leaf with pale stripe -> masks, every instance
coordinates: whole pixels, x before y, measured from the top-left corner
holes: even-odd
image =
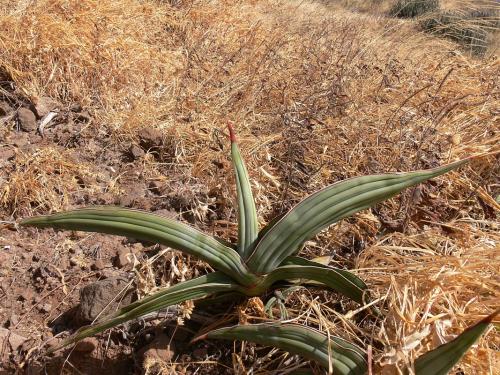
[[[485,331],[496,316],[500,313],[500,309],[495,312],[473,326],[468,328],[453,340],[434,349],[417,358],[414,365],[416,375],[446,375],[463,356],[467,351],[479,338]]]
[[[363,294],[367,288],[365,284],[362,289],[355,283],[351,281],[352,277],[345,277],[345,271],[329,267],[318,267],[299,265],[285,265],[277,268],[268,274],[264,279],[262,286],[270,286],[274,283],[281,280],[300,279],[300,284],[305,283],[309,280],[317,282],[346,296],[361,304],[363,303]],[[352,273],[351,276],[355,277]]]
[[[241,287],[221,272],[215,272],[187,281],[178,284],[172,287],[164,289],[150,296],[124,307],[114,314],[94,325],[81,328],[73,335],[54,348],[50,349],[51,352],[113,327],[123,323],[140,317],[150,313],[188,300],[204,298],[217,293],[224,292],[233,292],[241,290]]]
[[[244,260],[250,255],[255,241],[258,235],[258,222],[254,200],[247,171],[239,150],[234,130],[229,122],[228,127],[230,133],[231,147],[231,156],[236,178],[239,221],[238,219],[238,251]]]
[[[263,345],[276,347],[294,354],[298,354],[308,359],[316,362],[327,369],[331,367],[333,374],[348,375],[364,375],[367,371],[366,354],[358,347],[341,338],[332,335],[328,337],[317,330],[295,324],[285,323],[263,323],[265,324],[242,325],[218,329],[210,332],[194,341],[207,338],[212,339],[245,340]]]
[[[468,162],[468,158],[451,164],[432,169],[414,172],[377,175],[358,177],[339,182],[319,191],[302,201],[277,222],[260,240],[247,262],[250,269],[258,274],[266,274],[280,265],[287,257],[296,253],[304,242],[330,225],[342,219],[392,197],[404,189],[457,168]]]
[[[256,277],[249,272],[236,251],[224,245],[220,242],[185,224],[160,216],[140,211],[118,207],[92,207],[44,216],[29,218],[21,221],[19,225],[32,226],[42,228],[49,227],[63,229],[105,233],[124,236],[165,245],[185,252],[201,259],[244,285],[251,285],[255,283]]]

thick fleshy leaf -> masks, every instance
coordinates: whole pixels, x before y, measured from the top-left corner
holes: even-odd
[[[367,287],[362,280],[344,270],[337,269],[330,267],[319,267],[303,265],[297,265],[289,264],[277,268],[268,274],[263,280],[262,287],[268,287],[280,280],[300,279],[299,283],[305,283],[310,280],[317,282],[346,296],[361,304],[363,303],[364,294],[367,290]],[[355,278],[356,282],[351,281]]]
[[[81,340],[86,337],[92,336],[123,323],[162,309],[188,300],[204,298],[217,293],[239,291],[241,287],[221,272],[213,272],[213,273],[190,280],[162,290],[141,300],[124,307],[114,314],[99,322],[97,324],[81,328],[73,335],[64,341],[58,346],[50,350],[51,352]]]
[[[316,260],[317,258],[310,260],[297,256],[291,256],[286,258],[282,265],[298,265],[315,267],[319,267],[329,269],[334,269],[343,276],[351,283],[364,292],[366,292],[368,288],[364,281],[360,278],[354,274],[349,271],[329,266],[327,264],[321,263]],[[325,260],[326,257],[321,257],[320,261],[321,260]]]
[[[463,332],[453,340],[440,346],[433,350],[426,353],[418,358],[415,362],[414,367],[416,375],[446,375],[463,356],[471,346],[475,343],[488,327],[492,321],[500,312],[498,309],[497,311]]]
[[[146,212],[118,207],[92,207],[44,216],[34,217],[20,221],[21,225],[43,228],[45,227],[114,234],[166,245],[202,259],[217,269],[244,285],[251,285],[255,283],[255,276],[250,273],[242,262],[238,253],[215,239],[191,227],[180,222]]]
[[[433,169],[406,173],[398,173],[366,176],[349,179],[332,185],[315,193],[301,202],[290,211],[280,220],[261,238],[247,262],[250,269],[258,274],[266,274],[280,265],[287,257],[296,253],[305,241],[330,225],[342,219],[392,197],[404,189],[457,168],[469,161],[466,159]]]
[[[320,332],[300,325],[287,323],[264,323],[266,324],[242,325],[214,330],[199,338],[238,340],[250,341],[263,345],[276,347],[294,354],[298,354],[306,358],[317,362],[327,369],[332,368],[334,374],[348,375],[366,374],[367,368],[366,355],[361,349],[345,340],[335,336],[328,337]]]
[[[255,205],[252,192],[247,170],[240,154],[234,130],[229,122],[228,127],[230,133],[231,147],[231,154],[233,166],[235,171],[237,192],[239,220],[238,225],[238,251],[244,260],[250,255],[253,248],[254,243],[258,235],[258,222]]]

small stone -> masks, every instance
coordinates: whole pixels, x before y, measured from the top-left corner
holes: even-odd
[[[98,346],[98,342],[96,338],[92,337],[87,337],[80,341],[75,345],[74,350],[75,352],[86,353],[90,353],[94,351],[97,347]]]
[[[20,108],[17,113],[17,117],[21,130],[28,132],[31,132],[36,130],[37,128],[36,117],[34,113],[30,110],[26,108]]]
[[[145,151],[140,147],[137,145],[134,144],[130,147],[129,152],[131,156],[134,160],[138,159],[144,156],[145,155]]]
[[[104,269],[105,268],[105,264],[104,263],[101,259],[97,259],[91,266],[91,269],[95,271]]]

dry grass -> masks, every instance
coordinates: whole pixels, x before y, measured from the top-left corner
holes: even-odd
[[[228,239],[235,235],[233,178],[227,163],[227,141],[223,133],[223,121],[230,119],[236,122],[253,187],[262,224],[312,191],[341,179],[371,173],[428,167],[474,153],[498,151],[499,62],[494,55],[480,61],[465,55],[453,44],[416,33],[413,24],[339,10],[332,12],[317,3],[264,0],[200,2],[40,0],[10,9],[3,0],[0,22],[0,64],[11,73],[20,91],[33,99],[47,95],[66,103],[79,102],[93,111],[96,134],[111,135],[115,143],[134,140],[143,127],[162,128],[174,151],[168,163],[147,163],[149,176],[163,176],[165,184],[173,188],[183,184],[206,195],[208,191],[219,206],[202,199],[194,204],[200,226]],[[436,344],[430,337],[411,334],[446,327],[446,335],[454,334],[498,306],[498,226],[498,207],[492,198],[499,194],[497,158],[490,156],[477,165],[423,185],[422,189],[409,191],[367,213],[361,214],[319,235],[304,251],[309,256],[332,254],[339,264],[360,267],[360,272],[383,300],[388,316],[382,323],[347,317],[336,310],[335,296],[300,294],[290,300],[290,311],[310,323],[374,346],[374,358],[387,364],[391,354],[405,353],[398,365]],[[74,167],[66,166],[66,173],[50,175],[50,185],[33,185],[33,189],[23,189],[19,181],[47,174],[43,169],[26,168],[21,176],[12,174],[3,202],[12,211],[21,209],[34,199],[47,210],[67,206],[76,186]],[[500,335],[491,330],[460,366],[468,374],[494,374]],[[297,365],[280,352],[254,362],[256,373]],[[235,350],[234,367],[248,366],[243,354]],[[42,167],[46,161],[39,155],[53,155],[47,150],[30,156]],[[218,209],[223,214],[209,222],[207,212]],[[403,353],[406,344],[418,337],[414,348]],[[147,291],[153,278],[144,277],[142,288]],[[90,173],[98,173],[100,166],[90,166]],[[357,307],[341,302],[347,310]],[[380,235],[379,230],[398,233]]]
[[[61,210],[75,200],[76,196],[84,190],[92,195],[95,191],[91,189],[84,189],[84,179],[92,174],[89,166],[77,163],[69,157],[69,153],[51,147],[47,147],[28,155],[24,153],[17,155],[15,168],[8,172],[8,180],[4,182],[0,188],[0,206],[15,216],[27,215],[35,213]]]

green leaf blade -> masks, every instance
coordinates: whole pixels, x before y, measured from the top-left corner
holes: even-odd
[[[495,312],[476,324],[468,328],[457,337],[451,341],[438,347],[435,349],[426,353],[418,358],[415,362],[414,366],[416,375],[444,375],[448,374],[455,364],[459,362],[468,349],[475,343],[488,327],[496,315],[500,314],[500,309]]]
[[[295,254],[300,248],[304,242],[330,225],[357,212],[370,207],[397,194],[404,189],[457,168],[466,163],[467,159],[436,168],[414,172],[364,176],[341,181],[317,192],[301,202],[290,211],[263,235],[247,262],[248,267],[257,274],[265,274],[277,267],[289,256]]]
[[[236,178],[239,222],[238,220],[238,251],[244,260],[250,255],[258,235],[258,222],[255,205],[248,174],[239,150],[234,130],[230,122],[228,126],[230,134],[231,144],[231,156]]]
[[[335,336],[328,337],[316,330],[295,324],[285,323],[281,324],[277,323],[263,323],[265,324],[242,325],[214,330],[206,334],[206,338],[215,339],[242,340],[254,342],[261,345],[272,346],[282,349],[294,354],[298,354],[306,358],[317,362],[327,369],[331,366],[334,374],[349,375],[365,374],[367,370],[367,365],[365,353],[358,347],[350,343],[345,340]]]
[[[164,289],[156,293],[141,300],[124,307],[114,314],[100,322],[94,325],[83,327],[55,348],[51,349],[51,352],[66,346],[77,342],[87,337],[92,336],[123,323],[140,317],[152,312],[157,311],[169,306],[189,300],[204,298],[217,293],[238,291],[242,288],[225,275],[220,272],[213,272],[213,273],[180,283],[172,287]]]
[[[368,289],[365,283],[355,275],[347,271],[338,269],[331,267],[317,267],[309,265],[302,265],[288,264],[277,268],[266,276],[263,282],[267,287],[280,280],[300,279],[299,284],[309,280],[317,282],[346,296],[361,304],[364,302],[364,295]]]
[[[91,207],[45,216],[33,217],[21,221],[20,225],[42,228],[48,227],[62,229],[87,231],[119,235],[161,244],[180,250],[204,260],[215,268],[245,285],[255,284],[255,276],[250,273],[242,262],[238,253],[215,239],[183,223],[146,212],[118,207]]]

